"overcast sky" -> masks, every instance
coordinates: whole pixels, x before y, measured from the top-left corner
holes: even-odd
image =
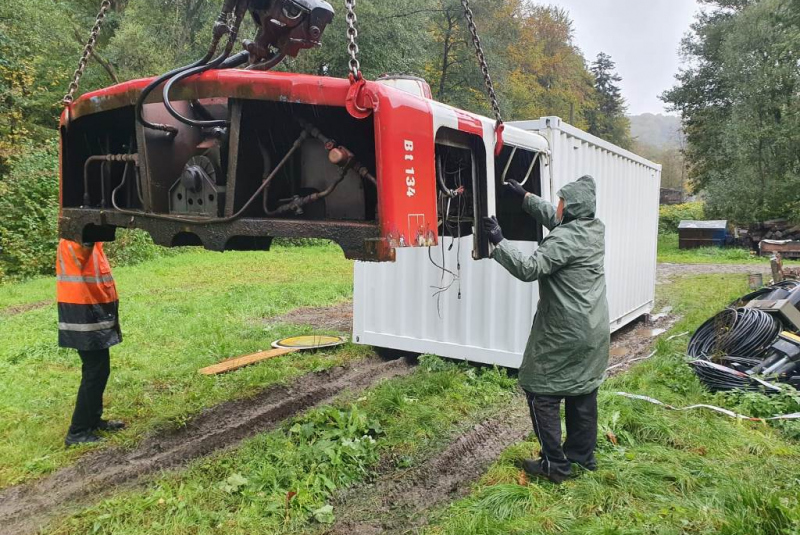
[[[688,29],[698,8],[696,0],[549,0],[554,4],[564,7],[569,11],[574,22],[576,40],[588,61],[592,61],[600,51],[610,54],[616,63],[619,74],[623,77],[622,88],[629,107],[629,114],[654,113],[665,113],[663,104],[657,96],[674,85],[674,76],[680,64],[678,49],[681,38]]]

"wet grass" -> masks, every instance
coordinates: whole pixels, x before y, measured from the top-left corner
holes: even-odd
[[[434,449],[442,446],[450,433],[467,428],[485,417],[488,412],[508,403],[515,391],[517,381],[502,371],[490,368],[479,370],[433,357],[424,357],[419,368],[410,376],[385,382],[368,390],[355,399],[347,395],[332,407],[324,407],[286,422],[280,429],[251,438],[235,451],[217,454],[196,462],[184,471],[161,477],[141,491],[123,492],[64,521],[60,521],[44,532],[51,534],[92,533],[121,535],[147,533],[172,534],[207,534],[296,533],[305,528],[333,523],[338,512],[329,501],[334,491],[367,480],[379,462],[389,463],[401,470],[412,466]]]
[[[683,361],[685,338],[658,342],[658,355],[605,384],[601,396],[600,470],[557,487],[546,483],[524,484],[517,462],[535,453],[536,441],[526,441],[509,448],[476,486],[471,496],[435,513],[429,534],[515,533],[754,533],[793,533],[800,529],[800,448],[789,436],[793,430],[731,420],[709,413],[676,413],[613,395],[616,390],[649,395],[677,405],[720,400],[705,393]],[[287,421],[281,428],[246,441],[240,448],[199,460],[183,471],[157,477],[140,490],[124,491],[50,527],[45,533],[199,533],[293,533],[334,521],[337,512],[330,504],[331,492],[369,479],[381,458],[402,472],[445,444],[447,437],[509,404],[515,383],[503,373],[425,358],[423,367],[409,377],[388,381],[359,396]],[[330,304],[351,295],[351,266],[335,248],[280,249],[267,254],[220,255],[193,253],[118,271],[127,341],[113,352],[115,369],[108,400],[113,414],[133,419],[134,427],[115,442],[131,442],[153,427],[178,425],[200,408],[303,373],[363,355],[352,346],[335,353],[287,357],[218,378],[199,377],[195,370],[222,357],[260,349],[288,329],[264,325],[259,318],[301,306]],[[77,357],[54,348],[53,307],[2,317],[0,353],[0,474],[4,482],[38,475],[73,459],[60,448],[77,382]],[[691,330],[746,289],[740,276],[687,277],[659,288],[659,300],[683,317],[671,332]],[[43,300],[53,293],[50,281],[0,288],[0,309]]]
[[[722,400],[705,392],[683,360],[687,338],[657,342],[657,356],[634,367],[629,373],[606,382],[600,393],[599,471],[585,474],[560,486],[537,480],[520,486],[520,461],[538,452],[536,440],[523,442],[507,450],[476,487],[471,496],[438,512],[427,534],[666,534],[796,534],[800,528],[800,503],[797,490],[800,479],[800,445],[789,437],[797,434],[798,428],[779,430],[761,423],[735,421],[709,412],[671,412],[657,406],[616,396],[615,390],[647,395],[678,406],[700,403],[718,403]],[[706,277],[684,278],[664,289],[664,298],[684,318],[671,329],[675,333],[692,329],[746,289],[739,277]]]
[[[679,241],[678,234],[672,233],[658,235],[658,263],[698,264],[729,264],[768,263],[768,259],[756,256],[747,249],[734,247],[708,247],[684,250],[679,249]]]
[[[131,444],[153,429],[179,426],[201,409],[301,375],[365,356],[370,350],[354,345],[336,351],[292,354],[219,377],[200,376],[196,370],[225,358],[270,348],[272,340],[309,329],[266,324],[262,319],[303,306],[326,306],[351,297],[352,291],[352,265],[335,246],[317,246],[308,248],[275,248],[269,253],[215,253],[196,251],[114,270],[121,298],[122,344],[112,349],[112,373],[106,393],[107,416],[125,419],[131,428],[109,440],[113,444]],[[80,376],[80,362],[75,351],[57,348],[55,304],[15,314],[15,307],[54,299],[54,279],[44,278],[20,284],[0,286],[0,487],[33,478],[69,463],[91,448],[65,451],[62,441],[67,429]]]

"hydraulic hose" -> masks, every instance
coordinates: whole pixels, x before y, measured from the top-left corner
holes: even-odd
[[[238,4],[236,8],[236,18],[233,26],[230,30],[225,48],[222,54],[210,62],[194,66],[176,74],[169,79],[163,89],[163,101],[167,110],[174,118],[183,123],[193,127],[201,128],[226,127],[230,124],[228,120],[194,120],[181,115],[171,104],[169,94],[174,84],[191,76],[213,69],[220,67],[229,57],[238,36],[239,29],[246,12],[247,3],[243,2]]]
[[[206,64],[213,56],[217,48],[222,36],[215,37],[205,56],[191,64],[177,68],[160,76],[147,85],[140,94],[135,106],[135,115],[140,124],[149,129],[164,131],[173,135],[177,134],[177,130],[174,126],[163,124],[151,123],[143,118],[143,107],[146,100],[149,95],[153,90],[172,77],[190,69]]]
[[[235,68],[240,66],[247,62],[249,58],[249,54],[246,50],[229,57],[219,67],[219,69],[226,69]]]

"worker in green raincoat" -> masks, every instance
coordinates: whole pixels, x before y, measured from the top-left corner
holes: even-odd
[[[559,484],[571,474],[571,462],[589,470],[596,470],[595,453],[597,431],[597,393],[607,367],[609,352],[610,331],[604,267],[605,246],[603,222],[596,218],[596,187],[593,177],[585,176],[558,191],[558,208],[528,192],[516,181],[508,181],[507,188],[524,197],[522,209],[551,231],[532,256],[524,255],[504,239],[496,217],[484,218],[484,229],[491,243],[495,246],[492,257],[520,281],[539,281],[540,299],[519,372],[519,382],[526,393],[534,429],[541,446],[541,459],[524,461],[523,467],[530,475],[543,476]],[[566,439],[562,446],[561,437],[560,403],[565,399]]]

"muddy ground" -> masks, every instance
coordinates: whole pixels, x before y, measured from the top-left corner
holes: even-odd
[[[245,438],[273,429],[283,421],[313,407],[329,403],[342,392],[359,392],[382,380],[409,374],[414,364],[404,359],[389,361],[373,358],[353,364],[303,376],[288,386],[270,387],[254,397],[223,403],[200,414],[180,429],[151,436],[132,450],[112,448],[87,455],[75,464],[31,484],[15,486],[0,492],[0,534],[19,535],[35,532],[51,518],[67,513],[87,503],[93,503],[119,487],[146,481],[147,477],[165,469],[180,467],[197,458],[235,446]]]
[[[518,394],[505,411],[452,438],[447,447],[418,466],[407,470],[393,470],[389,462],[382,463],[382,469],[375,482],[348,490],[338,496],[333,504],[338,520],[334,527],[318,530],[321,535],[369,535],[403,533],[416,533],[427,524],[429,514],[438,507],[463,497],[504,450],[532,433],[531,423],[524,397]],[[679,318],[666,309],[648,318],[643,318],[614,333],[612,337],[609,375],[621,374],[632,365],[650,356],[655,339],[665,333]]]
[[[271,324],[280,324],[301,325],[311,327],[316,331],[324,332],[336,332],[350,334],[352,329],[353,313],[352,301],[345,301],[334,305],[325,307],[303,307],[278,316],[266,318],[265,322]]]
[[[529,416],[522,396],[518,396],[507,412],[479,423],[462,434],[452,437],[448,447],[418,466],[407,470],[389,471],[380,474],[375,482],[348,490],[336,499],[334,506],[339,521],[331,528],[322,530],[325,535],[370,535],[382,533],[401,533],[412,532],[428,523],[427,514],[435,508],[468,494],[471,483],[478,479],[505,449],[525,438],[531,432]]]
[[[651,354],[655,340],[666,332],[678,321],[679,317],[673,314],[669,307],[647,317],[641,318],[615,332],[612,336],[609,358],[609,375],[617,375],[627,370],[632,365]]]

